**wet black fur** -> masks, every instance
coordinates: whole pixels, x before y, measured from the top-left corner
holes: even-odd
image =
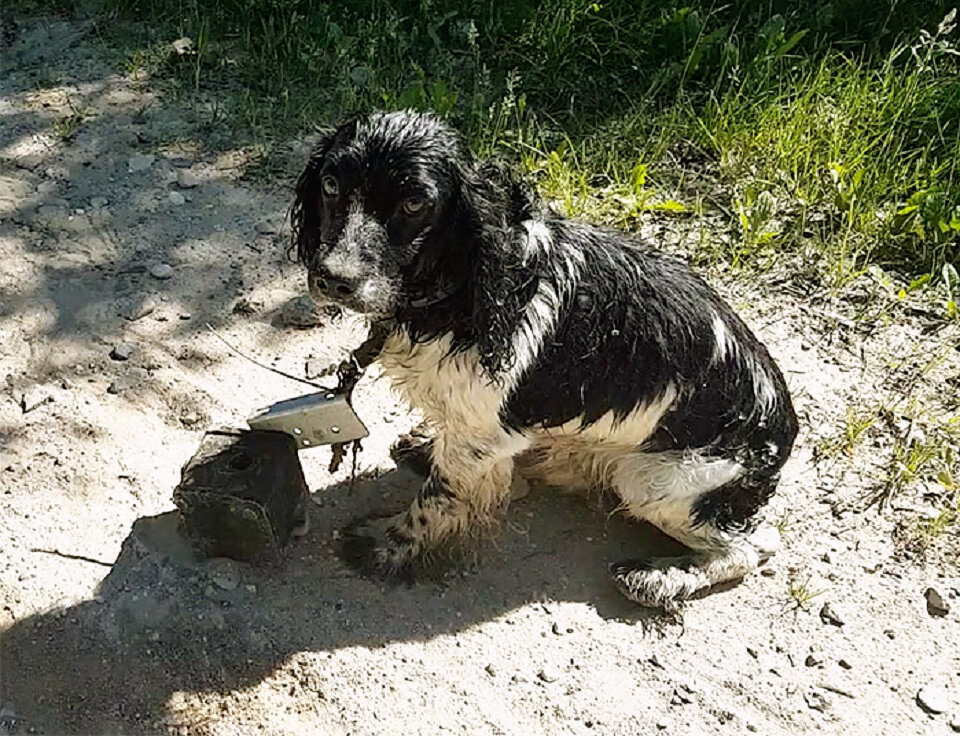
[[[367,174],[353,183],[363,191],[365,206],[385,223],[387,239],[377,244],[379,267],[394,269],[399,286],[392,312],[375,317],[392,319],[417,342],[452,334],[454,350],[477,348],[482,368],[494,382],[515,360],[511,344],[525,309],[542,279],[555,279],[552,260],[569,247],[583,252],[585,265],[538,357],[504,404],[501,421],[510,428],[554,426],[579,417],[587,425],[611,411],[619,418],[663,395],[668,383],[679,388],[679,398],[643,450],[699,448],[705,455],[735,458],[749,470],[744,477],[704,495],[694,509],[697,521],[734,529],[745,528],[773,491],[797,432],[797,422],[783,377],[766,350],[719,296],[684,264],[625,233],[563,218],[546,208],[535,194],[502,166],[473,161],[448,127],[430,115],[404,113],[354,118],[320,143],[298,182],[292,220],[297,258],[311,269],[336,244],[320,233],[336,231],[336,223],[322,222],[320,179],[334,161],[349,161],[348,169]],[[415,252],[409,250],[411,234],[400,229],[392,219],[405,191],[434,191],[435,207],[418,234]],[[524,220],[543,221],[554,239],[552,247],[523,260]],[[719,315],[739,349],[725,360],[715,361],[714,315]],[[762,417],[752,377],[756,369],[766,372],[775,394],[774,403]]]

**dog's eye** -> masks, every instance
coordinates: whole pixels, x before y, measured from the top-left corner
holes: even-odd
[[[419,198],[411,198],[404,201],[401,206],[404,213],[411,216],[417,215],[424,211],[427,205],[427,200]]]
[[[321,182],[322,189],[324,196],[333,197],[339,195],[339,185],[337,181],[334,177],[327,175],[329,176],[324,176]]]

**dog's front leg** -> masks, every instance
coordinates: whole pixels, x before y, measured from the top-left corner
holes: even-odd
[[[505,503],[509,493],[513,467],[513,456],[526,447],[526,439],[502,431],[483,438],[457,436],[441,430],[434,439],[430,474],[408,510],[390,517],[363,520],[348,528],[345,535],[344,555],[349,562],[380,577],[411,576],[422,558],[443,543],[479,528]]]

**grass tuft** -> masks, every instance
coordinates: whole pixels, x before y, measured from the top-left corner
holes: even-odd
[[[98,0],[129,51],[126,71],[165,83],[175,94],[229,93],[228,118],[236,139],[266,147],[357,110],[427,108],[452,119],[481,153],[505,155],[537,177],[543,189],[566,213],[632,228],[645,218],[709,212],[720,216],[704,239],[712,244],[703,255],[739,266],[765,266],[786,250],[802,253],[828,283],[842,286],[871,266],[935,275],[960,257],[960,51],[952,2],[904,3],[872,0],[750,1],[739,3],[552,0],[498,4],[467,0],[347,0],[336,4],[294,0]]]

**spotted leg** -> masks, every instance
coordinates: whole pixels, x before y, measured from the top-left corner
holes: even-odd
[[[360,520],[347,529],[345,534],[344,557],[354,566],[380,577],[408,577],[415,572],[418,562],[441,544],[480,528],[494,513],[505,505],[510,489],[514,455],[526,448],[526,441],[521,437],[501,431],[482,438],[457,436],[440,431],[434,439],[430,474],[409,509],[393,516]]]

